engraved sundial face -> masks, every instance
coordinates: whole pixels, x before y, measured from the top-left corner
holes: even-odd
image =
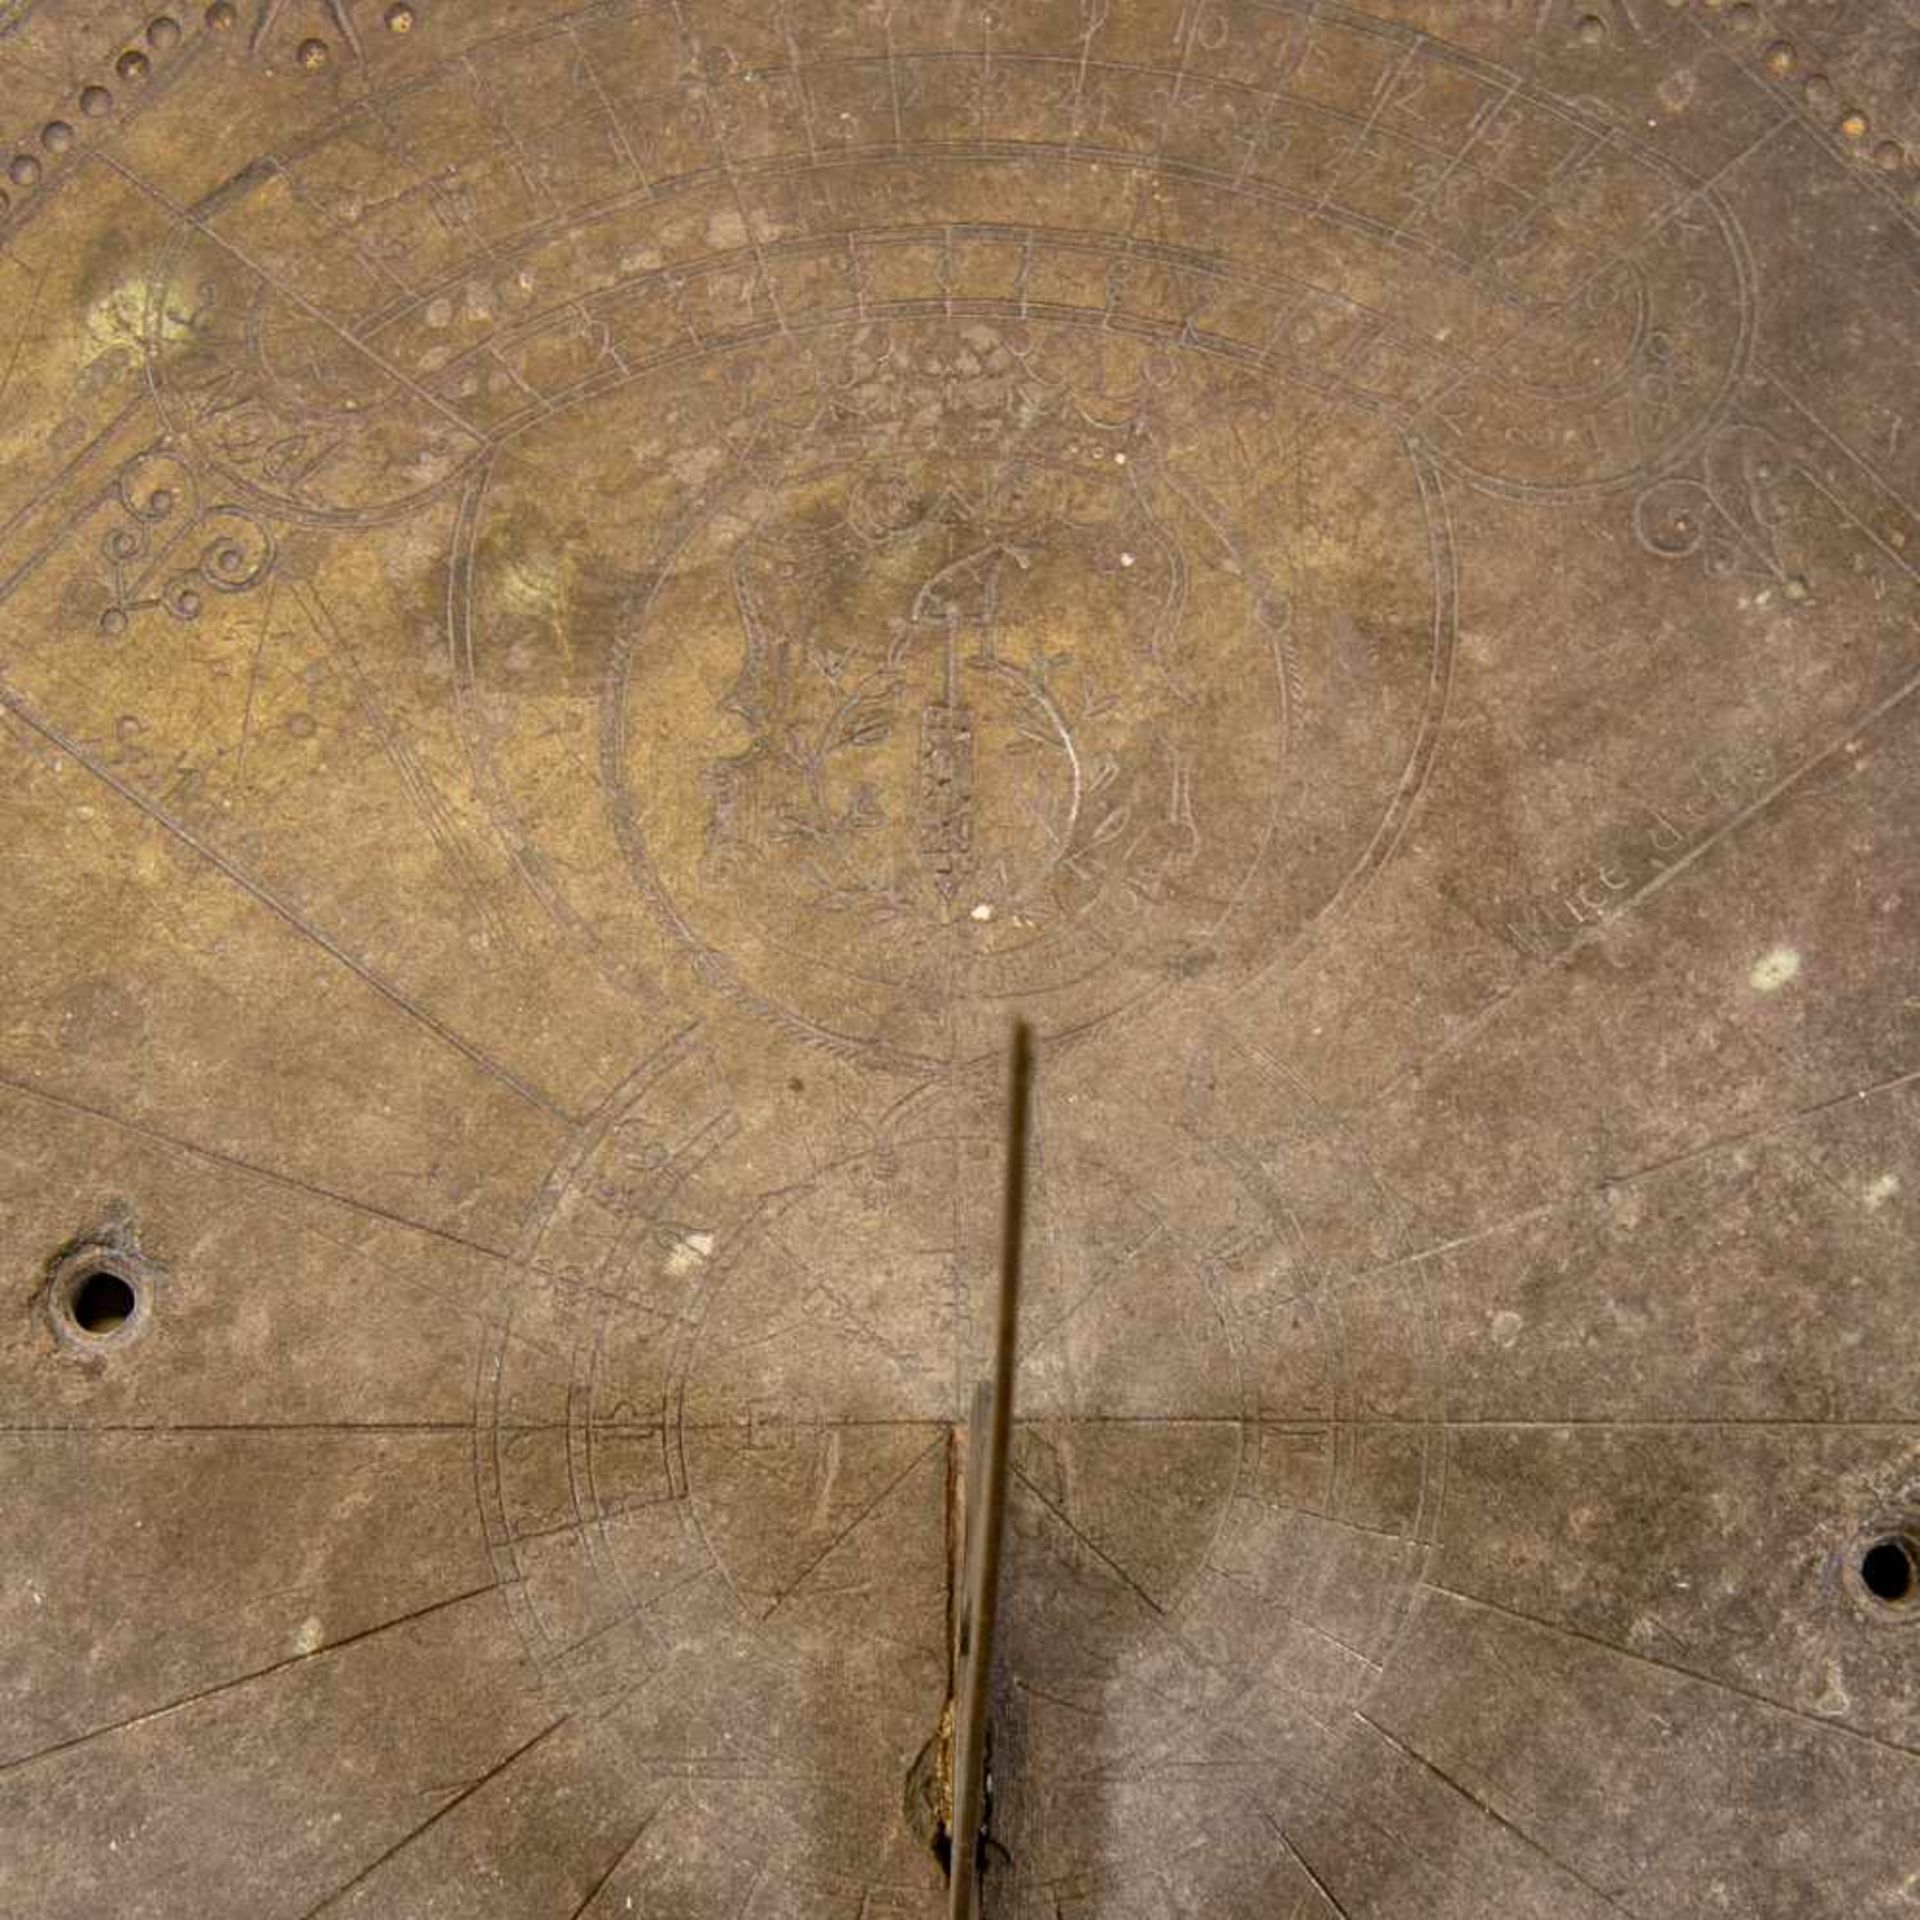
[[[933,1920],[945,1893],[906,1798],[947,1696],[962,1432],[987,1356],[1008,1023],[1037,1036],[1029,1247],[997,1692],[992,1920],[1594,1920],[1905,1912],[1920,1788],[1912,1651],[1920,1524],[1914,1093],[1920,442],[1912,423],[1920,37],[1895,0],[776,0],[0,1],[0,989],[0,1909],[65,1917]]]

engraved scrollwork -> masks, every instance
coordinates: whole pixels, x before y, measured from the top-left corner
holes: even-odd
[[[1632,508],[1635,536],[1645,551],[1665,559],[1698,558],[1709,573],[1718,577],[1745,575],[1780,582],[1791,600],[1803,596],[1806,582],[1789,551],[1796,511],[1790,488],[1797,467],[1773,435],[1750,424],[1734,423],[1714,434],[1704,453],[1701,476],[1669,475],[1642,489]]]
[[[108,572],[111,598],[99,618],[100,631],[111,637],[125,632],[135,614],[158,608],[181,622],[196,621],[207,608],[207,594],[244,594],[261,584],[273,570],[277,551],[273,530],[251,512],[226,502],[202,503],[202,487],[190,463],[163,445],[145,450],[126,461],[116,476],[111,499],[123,521],[105,533],[100,547]]]

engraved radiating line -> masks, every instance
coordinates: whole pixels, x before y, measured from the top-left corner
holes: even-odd
[[[720,157],[721,169],[756,265],[750,307],[755,307],[764,296],[780,335],[789,333],[758,231],[755,208],[745,198],[741,166],[733,154],[711,84],[702,84],[696,94]],[[684,0],[665,0],[683,44],[696,54],[701,44],[700,37],[688,20]],[[883,16],[890,34],[890,9]],[[688,326],[692,325],[689,308]]]
[[[586,1649],[636,1623],[644,1624],[647,1615],[685,1591],[711,1578],[717,1569],[709,1565],[681,1578],[642,1601],[634,1602],[611,1620],[568,1642],[549,1631],[537,1609],[533,1609],[533,1624],[543,1648],[540,1658],[575,1667]],[[666,1656],[657,1650],[658,1663],[641,1678],[595,1708],[596,1717],[604,1717],[628,1699],[652,1686],[664,1676]],[[523,1535],[489,1542],[490,1547],[509,1549],[522,1538],[551,1538],[572,1531],[582,1531],[599,1523],[597,1519],[580,1521],[534,1535]],[[523,1575],[504,1576],[501,1584],[512,1587],[522,1584]],[[654,1646],[658,1650],[661,1644],[656,1636]]]
[[[0,527],[0,544],[4,544],[18,526],[46,503],[130,418],[147,406],[149,395],[143,391],[130,400],[37,491],[24,501]],[[70,538],[73,523],[113,496],[111,484],[80,508],[68,523],[0,580],[0,604],[4,603],[32,573]]]
[[[857,1530],[892,1494],[905,1484],[932,1454],[946,1444],[946,1434],[940,1433],[857,1511],[797,1573],[784,1589],[775,1597],[773,1606],[759,1616],[763,1622],[772,1618],[831,1554]]]
[[[364,1216],[459,1248],[510,1268],[516,1276],[559,1294],[579,1293],[605,1299],[631,1312],[664,1317],[627,1296],[607,1291],[498,1248],[364,1200],[169,1133],[92,1104],[0,1073],[0,1088],[106,1123],[166,1150],[195,1157],[309,1197],[338,1205]],[[295,1221],[297,1231],[309,1233],[357,1259],[374,1260],[369,1251],[337,1240],[309,1222]],[[524,1335],[509,1334],[522,1344],[547,1353],[545,1345]],[[393,1279],[389,1269],[378,1268],[383,1282]],[[481,1319],[467,1308],[454,1309]],[[431,1295],[444,1307],[445,1297]]]
[[[1766,126],[1753,140],[1705,177],[1680,176],[1678,182],[1662,167],[1661,178],[1682,188],[1677,197],[1614,251],[1599,261],[1556,302],[1558,309],[1568,308],[1605,276],[1651,243],[1666,227],[1700,205],[1713,212],[1744,284],[1752,280],[1751,268],[1738,237],[1738,224],[1729,213],[1722,217],[1717,210],[1717,184],[1764,147],[1792,119],[1790,114]],[[1494,344],[1487,357],[1468,361],[1461,372],[1421,400],[1414,418],[1429,417],[1438,404],[1476,373],[1487,374],[1492,351],[1506,352],[1553,317],[1544,312],[1521,323]],[[1739,348],[1731,357],[1721,397],[1732,390],[1752,341],[1753,324],[1751,311],[1741,312],[1742,337]],[[1711,409],[1682,442],[1689,445],[1711,425]],[[1645,163],[1645,150],[1629,146],[1623,151],[1637,163]],[[1516,486],[1512,490],[1524,497],[1536,491],[1554,492],[1560,489]],[[1669,463],[1677,448],[1667,449]]]
[[[1370,1670],[1376,1677],[1385,1671],[1383,1658],[1368,1653],[1308,1616],[1284,1604],[1254,1576],[1230,1571],[1209,1560],[1205,1569],[1229,1585],[1249,1590],[1258,1596],[1262,1606],[1332,1646]],[[1381,1629],[1383,1634],[1391,1619],[1391,1611],[1383,1611]],[[1219,1670],[1224,1671],[1223,1663],[1208,1661]]]
[[[1908,1759],[1920,1760],[1920,1748],[1910,1747],[1839,1720],[1822,1717],[1767,1694],[1621,1644],[1572,1625],[1556,1621],[1430,1581],[1422,1581],[1424,1590],[1473,1608],[1480,1609],[1601,1650],[1612,1655],[1748,1701],[1798,1721],[1821,1732],[1853,1740]]]
[[[408,139],[405,128],[393,118],[389,110],[395,102],[385,94],[372,93],[362,103],[370,119],[376,123],[387,142],[391,153],[413,169],[415,185],[427,195],[431,216],[446,226],[448,216],[441,210],[447,203],[438,190],[437,177],[449,170],[422,163]],[[502,257],[493,240],[462,212],[454,223],[479,255],[498,265]],[[304,157],[309,149],[303,146],[289,150],[294,157]],[[316,138],[311,150],[320,150],[327,142]],[[464,277],[452,274],[444,285]]]
[[[1243,1771],[1255,1777],[1263,1787],[1275,1775],[1312,1800],[1319,1802],[1367,1829],[1447,1883],[1471,1895],[1479,1891],[1463,1882],[1446,1859],[1429,1854],[1381,1821],[1373,1810],[1375,1801],[1355,1799],[1332,1790],[1321,1780],[1300,1771],[1288,1757],[1251,1745],[1240,1731],[1221,1722],[1216,1707],[1177,1699],[1150,1687],[1138,1686],[1140,1692],[1172,1709],[1175,1717],[1168,1739],[1184,1737],[1185,1730],[1201,1722],[1210,1737],[1224,1741],[1242,1756],[1238,1761],[1197,1762],[1197,1769],[1216,1772]],[[1091,1720],[1099,1717],[1097,1711],[1016,1678],[1019,1689]],[[1162,1773],[1194,1770],[1179,1762],[1149,1761],[1124,1776],[1114,1769],[1114,1777],[1148,1780]],[[1256,1799],[1248,1798],[1250,1809],[1299,1855],[1270,1811]],[[1334,1728],[1297,1703],[1290,1709],[1331,1739],[1339,1738]],[[1315,1883],[1330,1901],[1334,1897],[1316,1875]]]
[[[1729,58],[1748,80],[1784,106],[1786,118],[1825,149],[1829,157],[1842,162],[1849,186],[1856,192],[1863,187],[1881,197],[1892,212],[1909,228],[1920,227],[1912,207],[1904,203],[1897,175],[1884,175],[1858,167],[1858,156],[1832,128],[1805,105],[1796,81],[1777,78],[1749,54],[1744,55],[1737,44],[1728,55],[1719,37],[1709,32],[1705,22],[1682,17],[1706,50],[1719,57]]]
[[[1016,1463],[1011,1463],[1011,1474],[1024,1486],[1037,1502],[1097,1559],[1117,1576],[1159,1622],[1167,1621],[1167,1610],[1146,1593],[1131,1573],[1090,1538],[1038,1488],[1025,1471]]]
[[[824,1298],[847,1326],[853,1330],[896,1367],[910,1366],[916,1357],[912,1349],[889,1342],[837,1285],[827,1279],[818,1268],[794,1251],[778,1226],[768,1225],[762,1234],[765,1244],[780,1255],[805,1278],[811,1289]],[[789,1338],[790,1328],[778,1325],[761,1332],[744,1335],[740,1339],[709,1347],[716,1354],[729,1355],[747,1348]]]
[[[1022,1343],[1021,1359],[1023,1364],[1028,1363],[1060,1334],[1085,1306],[1104,1294],[1129,1274],[1138,1261],[1158,1242],[1171,1232],[1164,1220],[1156,1219],[1155,1224],[1131,1247],[1108,1266],[1102,1277],[1091,1282],[1053,1319],[1030,1340]]]
[[[320,222],[333,237],[350,249],[371,277],[386,281],[404,305],[419,298],[419,288],[400,274],[380,253],[368,247],[356,231],[357,223],[344,222],[321,200],[314,197],[294,168],[277,160],[272,161],[275,178],[286,183],[287,190],[294,203]]]
[[[1763,362],[1755,360],[1754,371],[1811,426],[1869,478],[1890,498],[1910,514],[1915,512],[1914,506],[1896,483],[1810,409],[1790,385]],[[1910,574],[1916,571],[1917,562],[1891,546],[1870,526],[1861,529],[1892,559]],[[1860,524],[1857,517],[1843,507],[1846,517]]]
[[[531,199],[544,200],[553,218],[561,218],[567,212],[556,189],[540,175],[517,130],[510,123],[505,112],[496,104],[493,90],[475,60],[475,49],[469,46],[452,64],[465,82],[470,95],[488,128],[492,155],[504,157]]]
[[[1507,184],[1489,175],[1480,175],[1478,168],[1471,165],[1469,157],[1484,139],[1488,130],[1521,93],[1523,82],[1518,72],[1507,76],[1503,89],[1497,98],[1484,104],[1469,122],[1465,138],[1444,164],[1441,171],[1424,194],[1418,196],[1394,227],[1394,238],[1404,238],[1412,222],[1424,217],[1451,180],[1463,169],[1502,187]]]
[[[1212,1737],[1223,1739],[1244,1756],[1240,1766],[1264,1785],[1275,1775],[1309,1798],[1333,1809],[1385,1840],[1388,1844],[1448,1884],[1472,1896],[1479,1889],[1466,1887],[1445,1859],[1426,1853],[1382,1822],[1367,1803],[1334,1792],[1322,1782],[1299,1771],[1286,1757],[1251,1746],[1239,1732],[1221,1721],[1217,1708],[1178,1700],[1147,1687],[1140,1690],[1177,1712],[1182,1729],[1204,1720]],[[1281,1835],[1289,1851],[1299,1855],[1268,1809],[1250,1796],[1246,1803],[1259,1818]],[[1039,1691],[1023,1681],[1015,1680],[1023,1692],[1036,1693],[1088,1718],[1098,1718],[1093,1710]],[[1298,1706],[1296,1712],[1330,1738],[1336,1737],[1332,1727]],[[1146,1779],[1170,1768],[1150,1762],[1133,1777]],[[1316,1877],[1315,1882],[1331,1902],[1333,1896]]]
[[[338,618],[313,583],[294,581],[289,590],[324,647],[342,669],[355,704],[376,738],[470,907],[495,942],[508,954],[524,960],[509,920],[488,896],[486,881],[468,851],[458,823],[438,789],[383,709],[371,677],[365,672]]]
[[[793,0],[776,0],[774,11],[778,31],[785,44],[802,126],[805,135],[809,162],[818,165],[819,149],[814,120],[813,103],[807,80],[807,64],[793,26]]]
[[[1352,1716],[1369,1728],[1387,1744],[1425,1768],[1503,1830],[1511,1834],[1601,1901],[1609,1910],[1635,1920],[1634,1912],[1569,1862],[1505,1815],[1424,1753],[1407,1744],[1356,1708]]]
[[[322,1658],[401,1627],[499,1591],[505,1583],[496,1581],[435,1601],[320,1646],[219,1681],[161,1705],[56,1741],[29,1754],[0,1762],[0,1777],[105,1737],[158,1721],[207,1700]]]
[[[581,15],[575,15],[564,20],[564,36],[572,43],[579,70],[584,74],[607,123],[616,150],[633,175],[644,198],[651,198],[651,179],[628,135],[626,127],[611,97],[608,93],[590,53],[580,36]]]
[[[297,308],[357,353],[365,356],[382,374],[459,429],[463,438],[477,448],[487,439],[459,411],[363,341],[357,340],[350,329],[304,296],[280,283],[232,240],[217,231],[194,209],[183,205],[101,147],[84,156],[110,169],[129,185],[164,208],[168,214],[238,262],[289,305]]]
[[[1347,1284],[1430,1259],[1439,1258],[1562,1211],[1582,1199],[1601,1196],[1610,1190],[1630,1186],[1785,1132],[1829,1112],[1920,1083],[1920,1069],[1914,1069],[1837,1094],[1746,1128],[1724,1134],[1629,1170],[1572,1186],[1545,1200],[1515,1210],[1473,1230],[1431,1243],[1337,1277],[1336,1284]]]
[[[577,1118],[404,994],[402,990],[305,919],[296,910],[181,821],[119,777],[72,736],[36,713],[16,690],[0,680],[0,704],[34,732],[66,754],[148,819],[191,849],[232,884],[326,954],[430,1034],[534,1108],[571,1126]]]
[[[1438,1045],[1406,1067],[1360,1108],[1361,1113],[1379,1106],[1406,1085],[1457,1054],[1488,1029],[1507,1006],[1556,973],[1616,923],[1685,872],[1845,749],[1846,745],[1896,711],[1920,688],[1920,670],[1913,672],[1892,691],[1748,803],[1635,889],[1606,920],[1589,925],[1530,973],[1498,995]]]
[[[4,373],[0,373],[0,401],[3,401],[10,387],[32,325],[37,313],[39,301],[50,269],[43,266],[35,276],[32,290],[26,303]]]
[[[246,752],[251,739],[252,719],[263,656],[271,634],[273,614],[276,606],[279,577],[277,573],[269,575],[259,633],[251,656],[238,745],[233,772],[233,787],[236,792],[242,790]]]
[[[1266,1511],[1293,1514],[1370,1538],[1390,1540],[1420,1551],[1424,1559],[1433,1549],[1415,1534],[1389,1527],[1376,1526],[1329,1511],[1277,1499],[1257,1493],[1247,1493],[1235,1496]],[[1326,1428],[1330,1434],[1341,1427],[1357,1425],[1365,1427],[1391,1423],[1364,1421],[1312,1423]],[[1446,1424],[1441,1422],[1410,1422],[1406,1425],[1416,1431],[1428,1426]],[[1376,1667],[1381,1663],[1362,1654]]]
[[[630,1839],[572,1912],[568,1920],[582,1920],[615,1876],[627,1863],[651,1829],[677,1804],[681,1794],[677,1789],[644,1817]]]
[[[1313,1887],[1340,1920],[1352,1920],[1346,1910],[1319,1873],[1301,1852],[1297,1844],[1265,1808],[1255,1808],[1272,1829],[1287,1854],[1294,1860]]]
[[[312,1920],[339,1902],[403,1850],[569,1722],[571,1713],[555,1720],[455,1794],[424,1820],[420,1822],[343,1884],[306,1911],[300,1920]]]
[[[1374,96],[1352,140],[1329,173],[1313,209],[1314,215],[1323,212],[1330,203],[1336,187],[1350,176],[1355,163],[1365,156],[1368,145],[1379,131],[1379,122],[1428,43],[1425,33],[1414,30],[1403,47],[1400,56],[1377,85]],[[1386,236],[1390,241],[1397,237],[1399,222]]]

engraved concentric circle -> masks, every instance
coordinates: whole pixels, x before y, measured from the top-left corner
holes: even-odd
[[[1257,376],[1076,324],[987,316],[893,320],[741,352],[717,373],[714,399],[661,420],[645,382],[599,398],[597,434],[562,470],[545,453],[569,423],[531,430],[493,470],[475,510],[467,605],[475,689],[502,718],[493,743],[505,758],[524,704],[586,694],[563,656],[612,636],[597,683],[598,793],[563,794],[538,774],[538,812],[571,818],[596,805],[625,872],[542,869],[544,882],[618,954],[646,946],[625,902],[637,900],[704,981],[804,1038],[910,1072],[979,1055],[1015,1006],[1051,1033],[1075,1031],[1201,975],[1225,983],[1296,934],[1385,852],[1423,764],[1446,685],[1452,621],[1447,535],[1424,469],[1395,432],[1362,414],[1301,405]]]

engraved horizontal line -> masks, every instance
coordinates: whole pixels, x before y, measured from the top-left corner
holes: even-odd
[[[658,1439],[677,1434],[747,1436],[760,1431],[798,1436],[863,1431],[944,1431],[966,1423],[938,1416],[809,1418],[741,1416],[700,1420],[450,1420],[132,1421],[35,1420],[0,1422],[0,1438],[107,1437],[111,1436],[194,1437],[247,1434],[300,1436],[320,1434],[470,1437],[476,1430],[507,1436],[583,1434],[595,1439]],[[1170,1428],[1298,1435],[1378,1431],[1553,1432],[1586,1430],[1644,1432],[1711,1430],[1909,1432],[1920,1428],[1920,1415],[1819,1418],[1808,1416],[1485,1417],[1329,1416],[1278,1413],[1258,1416],[1075,1414],[1016,1415],[1016,1427],[1033,1431],[1066,1428]],[[1339,1519],[1310,1508],[1286,1508],[1326,1519]],[[1248,1494],[1257,1505],[1284,1505]]]

